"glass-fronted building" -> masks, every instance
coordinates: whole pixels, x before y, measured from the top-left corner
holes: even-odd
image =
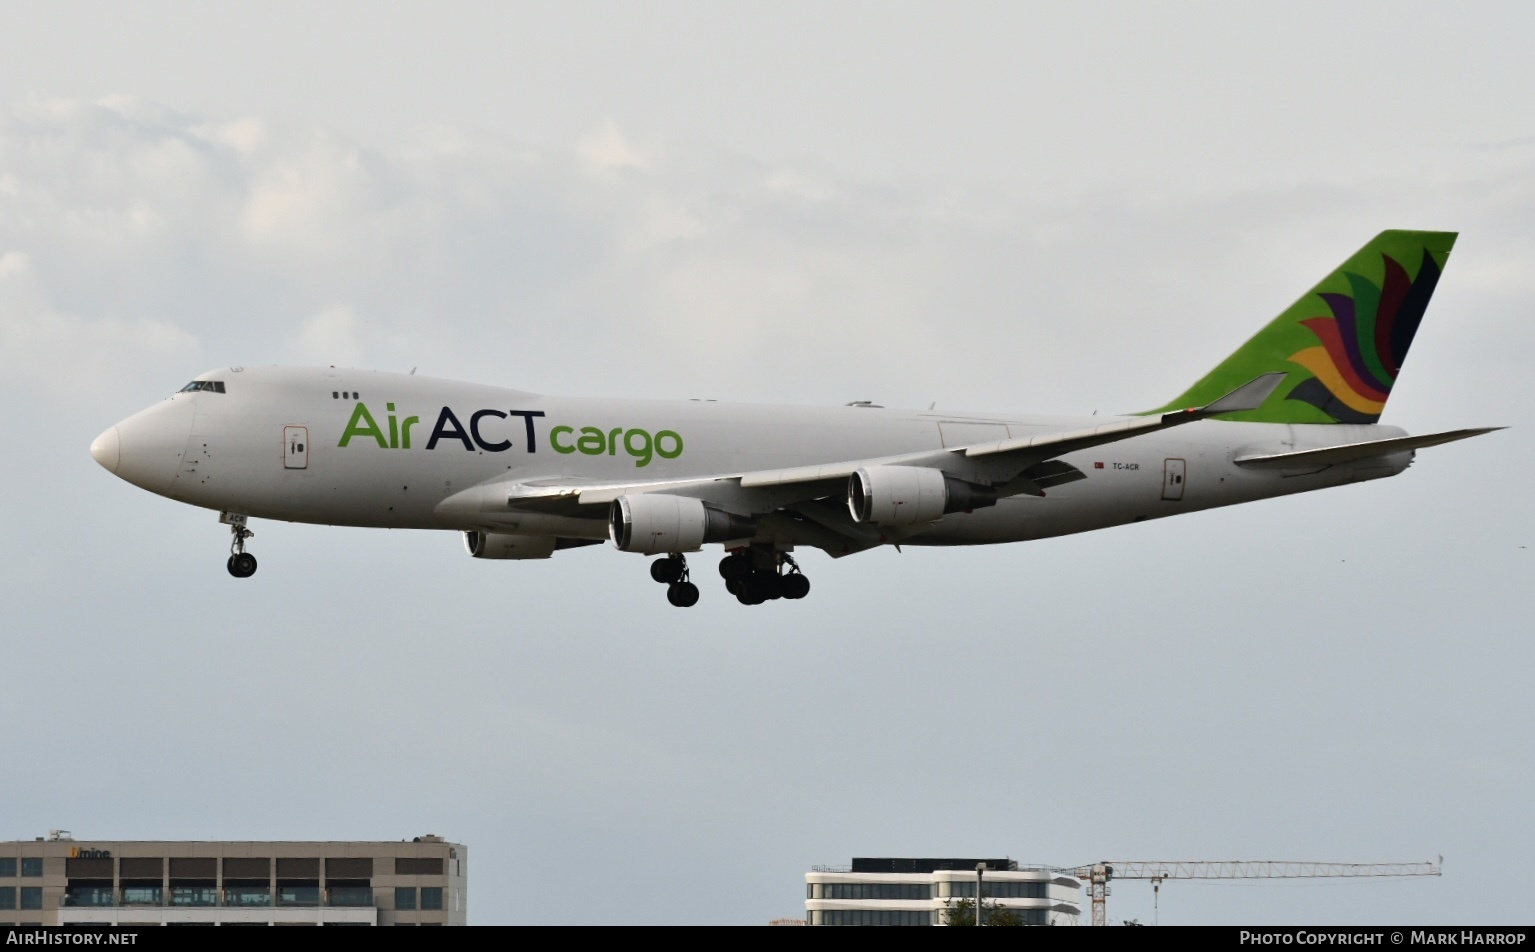
[[[467,848],[430,834],[403,841],[218,842],[214,841],[76,841],[65,833],[35,840],[0,842],[0,925],[464,925],[467,911]]]
[[[975,900],[979,880],[984,912],[994,907],[1004,909],[1025,925],[1077,925],[1080,917],[1081,883],[1074,877],[1046,867],[1022,868],[1012,859],[925,858],[854,858],[847,867],[816,866],[806,876],[806,920],[808,925],[944,925],[957,900]],[[978,878],[977,866],[983,863],[988,867]]]

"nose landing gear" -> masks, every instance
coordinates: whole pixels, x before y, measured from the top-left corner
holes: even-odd
[[[238,514],[222,513],[219,520],[230,526],[232,538],[230,554],[226,564],[229,574],[236,578],[247,578],[255,574],[258,566],[255,556],[245,552],[245,540],[254,537],[254,532],[246,528],[246,516]]]
[[[808,595],[810,584],[791,554],[766,547],[754,547],[733,552],[720,562],[719,571],[726,584],[727,589],[743,605],[758,605],[770,600],[781,598],[796,600]]]
[[[255,574],[257,567],[257,561],[253,554],[246,553],[237,553],[230,556],[226,563],[229,573],[235,578],[247,578]]]
[[[699,599],[699,591],[696,585],[689,580],[689,570],[684,556],[678,553],[652,561],[650,570],[652,579],[659,583],[667,585],[667,598],[672,605],[678,607],[690,607],[696,604]]]

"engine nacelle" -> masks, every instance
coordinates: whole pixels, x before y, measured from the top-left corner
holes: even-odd
[[[750,521],[707,505],[695,498],[654,493],[621,496],[612,503],[609,520],[609,536],[615,547],[623,551],[651,554],[697,551],[704,543],[749,538],[755,531]]]
[[[904,466],[878,466],[858,469],[850,478],[848,492],[848,509],[856,522],[883,525],[910,525],[933,521],[945,514],[996,505],[997,495],[994,489],[970,483],[932,468]]]
[[[504,533],[488,533],[477,531],[467,531],[463,534],[466,548],[472,557],[480,559],[546,559],[551,557],[557,545],[557,539],[553,536],[540,536]]]

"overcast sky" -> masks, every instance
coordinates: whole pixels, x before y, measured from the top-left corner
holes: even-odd
[[[1075,864],[1101,859],[1288,859],[1360,862],[1446,859],[1442,880],[1164,887],[1162,923],[1527,923],[1532,880],[1517,860],[1535,851],[1531,609],[1530,307],[1535,299],[1535,8],[1523,3],[1235,4],[91,4],[16,5],[0,35],[0,367],[11,442],[0,458],[0,593],[7,610],[0,664],[0,839],[69,828],[80,838],[406,838],[431,831],[470,845],[473,923],[754,923],[803,914],[803,873],[859,855],[1009,855],[1024,863]],[[1041,543],[802,559],[816,588],[806,601],[743,608],[711,582],[694,610],[671,609],[637,557],[594,546],[528,565],[470,561],[455,535],[255,523],[259,575],[232,581],[217,516],[142,492],[99,469],[86,451],[94,435],[206,370],[231,364],[312,363],[404,370],[556,393],[1075,412],[1145,410],[1179,393],[1368,238],[1392,226],[1463,233],[1383,422],[1417,431],[1515,423],[1515,430],[1424,452],[1401,478]],[[1121,883],[1109,917],[1151,919],[1150,887]]]

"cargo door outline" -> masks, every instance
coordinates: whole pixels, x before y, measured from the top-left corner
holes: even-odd
[[[308,430],[306,426],[283,426],[284,470],[302,470],[307,469],[309,447]]]
[[[1165,501],[1181,501],[1184,496],[1186,476],[1186,460],[1181,458],[1166,458],[1164,462],[1164,470],[1161,499]]]

